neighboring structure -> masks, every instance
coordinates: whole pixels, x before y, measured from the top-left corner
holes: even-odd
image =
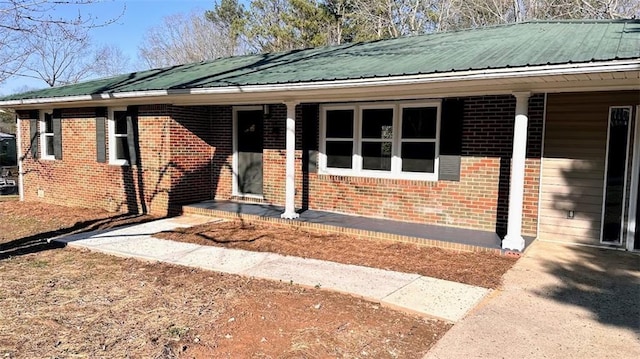
[[[15,135],[0,132],[0,168],[5,167],[13,167],[17,166],[17,157],[16,140]]]
[[[638,116],[640,101],[640,20],[615,21],[534,22],[281,53],[236,57],[142,72],[0,98],[0,106],[17,109],[24,199],[105,208],[116,211],[148,211],[159,215],[179,210],[181,204],[211,199],[247,200],[285,206],[284,218],[296,218],[296,207],[497,232],[504,236],[503,248],[522,250],[523,235],[561,241],[640,248],[636,233],[640,156]]]

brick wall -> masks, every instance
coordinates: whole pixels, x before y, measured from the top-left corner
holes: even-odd
[[[63,159],[59,161],[33,160],[28,155],[25,164],[25,194],[27,199],[103,208],[116,211],[146,210],[158,214],[171,212],[181,204],[210,199],[232,199],[232,106],[183,106],[153,105],[139,107],[140,160],[138,166],[119,167],[96,162],[95,109],[76,109],[63,111]],[[318,104],[304,104],[297,107],[296,148],[296,205],[300,207],[409,221],[487,230],[504,234],[506,226],[515,98],[511,96],[464,97],[463,137],[460,181],[440,181],[434,182],[321,175],[301,169],[311,167],[302,152],[318,149]],[[264,202],[283,205],[285,196],[285,135],[286,107],[282,105],[269,105],[270,110],[264,121],[263,182]],[[530,101],[529,147],[526,166],[523,232],[527,235],[536,235],[542,119],[544,107],[542,96],[533,96]],[[29,128],[28,113],[20,113],[23,143],[29,144]]]
[[[212,192],[213,182],[213,168],[211,164],[216,133],[213,130],[212,119],[212,108],[207,106],[194,106],[188,107],[172,106],[171,110],[172,120],[170,126],[170,159],[169,166],[171,170],[171,183],[168,202],[175,206],[187,203],[192,203],[213,198]]]
[[[297,172],[297,206],[307,203],[309,208],[400,220],[495,231],[502,235],[506,233],[513,126],[515,110],[515,98],[510,96],[465,97],[460,181],[442,181],[433,182],[321,175],[313,173],[308,174],[308,183],[302,180],[303,174]],[[537,229],[537,209],[544,98],[541,94],[530,98],[528,146],[526,165],[523,231],[525,235],[535,236]],[[300,169],[302,151],[298,150],[297,155]],[[298,138],[302,137],[299,129]],[[307,187],[308,191],[300,190]]]
[[[77,206],[102,208],[112,211],[166,213],[168,208],[168,194],[171,182],[165,171],[169,163],[169,131],[171,120],[168,114],[166,105],[140,106],[138,117],[140,152],[138,166],[116,166],[98,162],[96,155],[96,131],[95,108],[71,109],[62,110],[62,138],[63,156],[61,160],[44,160],[40,158],[33,158],[29,152],[30,125],[28,112],[19,112],[23,147],[21,156],[24,156],[24,192],[26,201],[38,201]]]

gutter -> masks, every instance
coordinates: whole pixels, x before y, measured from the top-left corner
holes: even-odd
[[[607,72],[640,71],[640,59],[595,62],[574,64],[573,63],[556,65],[528,66],[513,68],[455,71],[441,73],[373,78],[310,82],[264,85],[253,85],[167,90],[156,90],[136,91],[72,96],[0,101],[0,106],[9,107],[35,105],[54,103],[65,103],[106,100],[133,99],[157,97],[197,95],[246,94],[260,94],[278,92],[292,93],[298,91],[326,90],[365,87],[375,87],[393,85],[408,85],[457,82],[473,80],[487,80],[521,78],[541,76],[575,75]]]

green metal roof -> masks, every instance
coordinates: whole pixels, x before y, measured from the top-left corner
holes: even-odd
[[[640,59],[640,20],[617,20],[605,21],[587,20],[579,21],[529,22],[491,27],[391,39],[270,54],[240,56],[133,73],[75,84],[7,96],[0,101],[105,94],[136,91],[217,88],[232,86],[265,85],[386,77],[393,76],[446,73],[460,71],[575,63],[629,59]]]

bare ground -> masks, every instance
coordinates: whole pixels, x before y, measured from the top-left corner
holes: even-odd
[[[372,239],[355,238],[347,235],[316,233],[293,227],[285,227],[237,221],[225,221],[155,234],[156,237],[178,241],[215,246],[281,254],[308,258],[312,258],[410,273],[417,273],[422,275],[489,288],[500,287],[502,275],[515,263],[516,259],[485,252],[462,252],[418,245],[414,244]]]
[[[304,358],[419,358],[450,328],[449,324],[400,312],[351,296],[293,285],[110,256],[86,251],[48,246],[43,238],[55,234],[147,220],[149,217],[119,216],[99,211],[30,203],[2,202],[0,208],[0,356],[8,358],[54,357],[59,358],[84,357],[101,358],[128,357],[163,358]]]

